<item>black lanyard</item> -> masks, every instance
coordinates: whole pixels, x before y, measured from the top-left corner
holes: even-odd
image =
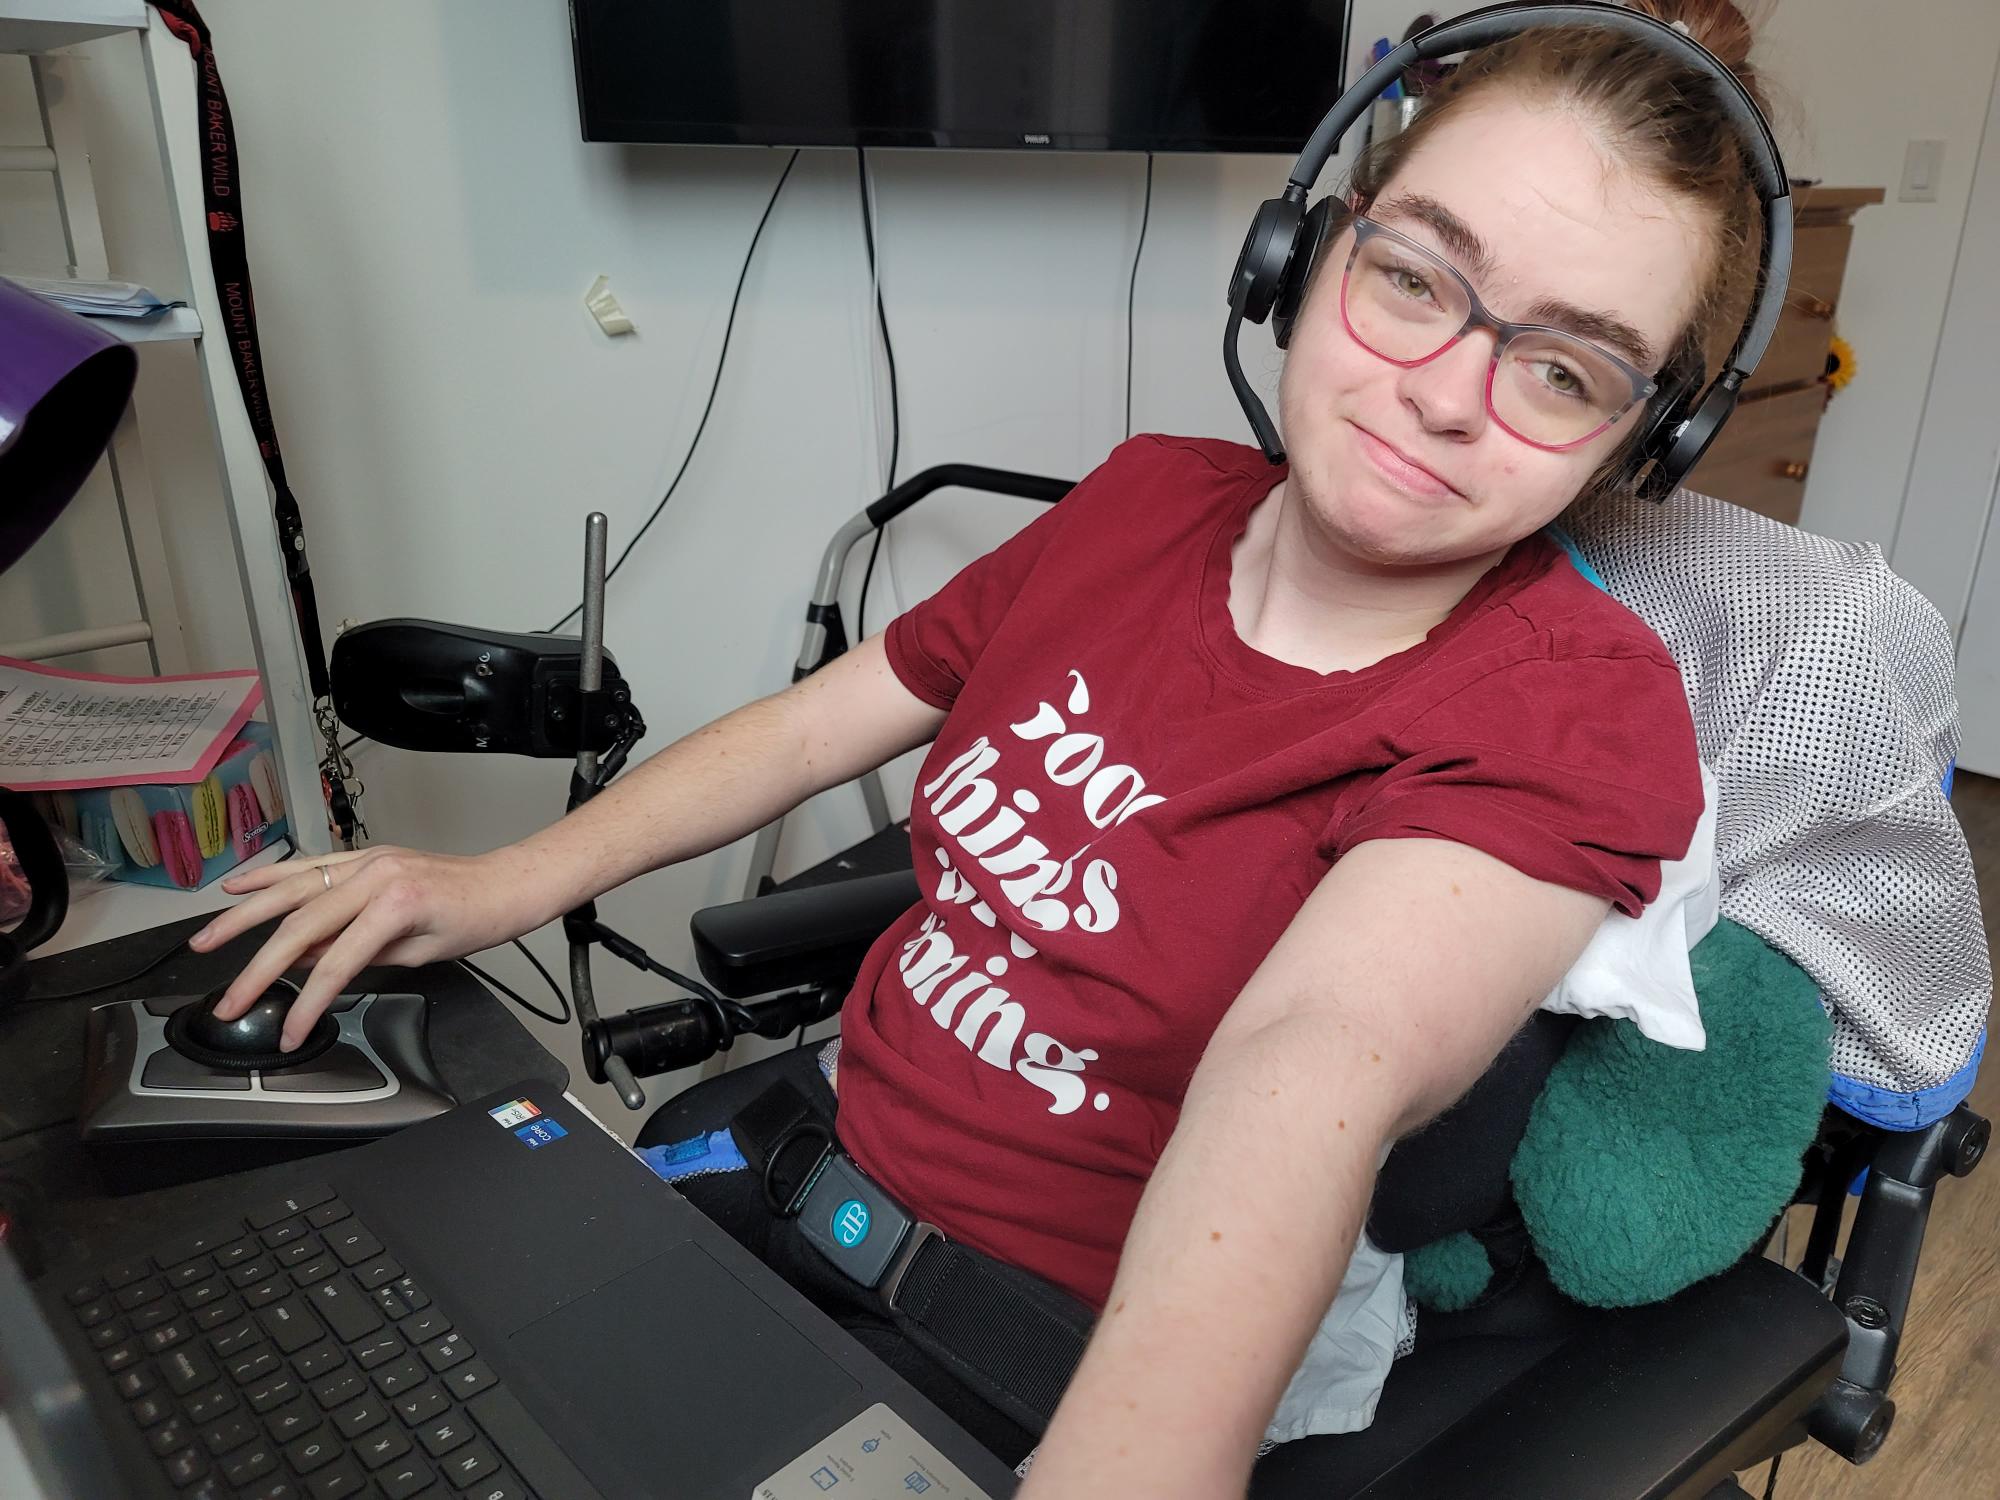
[[[320,628],[300,506],[286,479],[257,333],[253,292],[244,234],[242,196],[233,126],[207,27],[191,0],[150,0],[174,35],[186,44],[196,66],[200,104],[199,133],[203,161],[202,182],[210,259],[225,328],[204,330],[204,338],[226,338],[254,435],[274,492],[274,515],[314,702],[314,715],[326,745],[319,764],[328,817],[341,844],[351,844],[359,822],[346,785],[351,769],[339,746],[339,724],[332,707],[326,654]]]

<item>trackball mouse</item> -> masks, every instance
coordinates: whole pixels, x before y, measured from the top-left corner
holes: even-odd
[[[296,985],[282,978],[270,985],[244,1013],[228,1021],[213,1014],[228,985],[220,986],[192,1004],[179,1007],[166,1022],[165,1039],[179,1054],[208,1067],[239,1071],[273,1071],[297,1066],[319,1057],[334,1045],[340,1030],[332,1015],[322,1015],[297,1050],[282,1053],[279,1048],[285,1018],[300,992]]]

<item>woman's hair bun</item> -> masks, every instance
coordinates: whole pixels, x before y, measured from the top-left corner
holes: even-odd
[[[1747,84],[1751,83],[1753,72],[1748,63],[1757,31],[1752,16],[1732,0],[1627,0],[1627,7],[1683,29]]]

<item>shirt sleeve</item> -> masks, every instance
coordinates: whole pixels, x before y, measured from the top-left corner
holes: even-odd
[[[1076,491],[1051,506],[1004,543],[965,567],[935,594],[894,619],[885,631],[885,647],[890,666],[906,687],[934,707],[949,710],[1025,584],[1076,506]]]
[[[1337,816],[1332,833],[1335,859],[1369,838],[1439,838],[1475,847],[1535,878],[1604,897],[1633,917],[1659,893],[1662,861],[1684,857],[1703,809],[1696,740],[1679,673],[1663,654],[1528,660],[1497,671],[1432,708],[1396,737],[1397,762],[1367,787],[1357,808]]]

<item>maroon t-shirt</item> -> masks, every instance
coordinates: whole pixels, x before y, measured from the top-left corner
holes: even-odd
[[[1537,878],[1601,895],[1633,914],[1658,893],[1660,860],[1684,855],[1702,807],[1693,728],[1676,666],[1650,628],[1578,573],[1558,546],[1540,535],[1517,544],[1421,643],[1357,672],[1320,673],[1257,653],[1236,636],[1228,603],[1231,546],[1280,476],[1255,450],[1226,442],[1145,436],[1123,444],[1063,501],[888,628],[888,661],[912,693],[950,713],[917,778],[911,836],[923,900],[873,946],[842,1014],[839,1132],[856,1160],[911,1209],[959,1240],[1049,1279],[1101,1307],[1141,1191],[1177,1121],[1185,1088],[1219,1019],[1332,863],[1367,838],[1435,837],[1475,846]]]

